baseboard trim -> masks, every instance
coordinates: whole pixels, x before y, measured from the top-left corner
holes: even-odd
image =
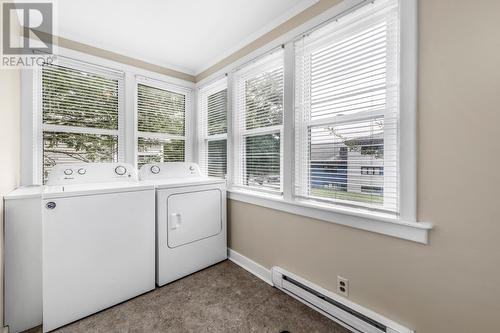
[[[272,278],[270,269],[268,269],[252,260],[237,252],[229,248],[228,249],[228,259],[249,272],[262,280],[272,286]]]

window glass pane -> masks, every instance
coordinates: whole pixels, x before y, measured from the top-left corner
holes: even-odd
[[[346,15],[340,20],[328,23],[295,41],[295,182],[294,192],[297,197],[324,201],[398,215],[399,209],[399,41],[399,9],[397,0],[386,0],[364,6]]]
[[[225,89],[209,96],[208,97],[207,109],[208,117],[207,115],[208,129],[208,135],[224,134],[227,133],[227,89]]]
[[[282,124],[283,114],[283,66],[274,70],[266,72],[245,81],[245,124],[247,130],[252,129]]]
[[[186,99],[185,95],[140,84],[138,86],[137,104],[138,112],[138,130],[141,132],[146,132],[163,133],[175,135],[184,136],[185,130],[185,109]]]
[[[43,66],[42,75],[42,101],[43,123],[46,124],[111,129],[118,129],[119,97],[118,80],[78,70],[60,66],[53,65]]]
[[[244,165],[245,185],[276,190],[280,190],[280,133],[263,135],[253,136],[247,136],[245,139],[245,154]]]
[[[118,137],[110,135],[81,134],[75,133],[47,132],[43,132],[43,177],[45,182],[49,172],[54,165],[59,164],[73,163],[92,162],[114,162],[118,161]]]
[[[227,143],[225,139],[223,140],[218,140],[208,141],[208,176],[215,177],[225,178],[227,171]]]
[[[383,22],[373,27],[369,27],[356,34],[348,36],[344,39],[311,53],[311,92],[311,121],[339,115],[349,115],[384,110],[386,103],[387,41],[387,23]]]
[[[225,178],[227,171],[227,110],[228,106],[227,93],[227,80],[225,77],[200,88],[198,95],[198,128],[199,150],[198,152],[200,168],[203,173],[209,176],[214,177]]]
[[[338,125],[310,127],[310,196],[325,199],[335,199],[382,205],[384,200],[384,176],[373,172],[375,167],[384,168],[384,139],[383,135],[384,127],[383,118]],[[366,188],[377,188],[377,191],[367,191]],[[385,189],[389,192],[393,189]]]
[[[146,163],[165,162],[182,162],[185,158],[185,144],[184,140],[172,139],[164,140],[144,138],[138,137],[138,166],[140,167]]]
[[[281,183],[281,159],[282,159],[280,138],[283,124],[283,68],[284,54],[283,49],[279,48],[270,53],[263,56],[238,69],[233,76],[235,103],[233,117],[235,124],[235,165],[233,178],[235,186],[249,187],[253,190],[280,193],[282,188]]]

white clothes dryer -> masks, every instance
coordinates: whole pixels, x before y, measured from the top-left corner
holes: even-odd
[[[224,179],[202,176],[198,165],[194,163],[180,162],[144,164],[139,171],[139,177],[142,183],[156,187],[156,282],[160,286],[178,279],[226,259],[227,255],[226,214],[226,184]]]

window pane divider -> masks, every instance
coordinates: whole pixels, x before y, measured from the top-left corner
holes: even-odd
[[[181,136],[164,133],[148,132],[144,132],[138,131],[138,137],[151,139],[166,140],[172,139],[175,140],[185,140],[185,136]]]
[[[207,136],[205,139],[208,141],[212,141],[221,140],[227,139],[227,134],[225,133],[223,134],[219,134]]]
[[[54,132],[72,133],[87,134],[107,135],[111,135],[116,136],[120,134],[119,130],[115,130],[96,128],[83,127],[71,126],[61,125],[43,124],[42,127],[43,131]]]
[[[377,110],[379,111],[368,112],[366,113],[362,112],[358,114],[345,115],[341,115],[314,120],[307,121],[307,125],[312,127],[316,126],[320,126],[324,125],[333,124],[339,125],[345,123],[349,123],[355,121],[361,121],[370,120],[376,117],[384,117],[384,110]]]
[[[269,134],[279,133],[282,129],[282,125],[274,125],[276,126],[263,127],[247,130],[242,131],[242,135],[245,136],[251,136]]]

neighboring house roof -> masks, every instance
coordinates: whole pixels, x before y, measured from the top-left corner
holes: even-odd
[[[383,133],[378,133],[374,135],[373,135],[356,138],[348,140],[345,141],[347,145],[351,145],[349,144],[362,146],[371,145],[379,145],[383,144]]]
[[[383,145],[383,133],[379,133],[369,136],[365,136],[347,140],[344,142],[335,142],[331,141],[311,144],[310,148],[311,160],[316,161],[330,161],[347,160],[348,150],[349,152],[348,146],[366,146]]]

